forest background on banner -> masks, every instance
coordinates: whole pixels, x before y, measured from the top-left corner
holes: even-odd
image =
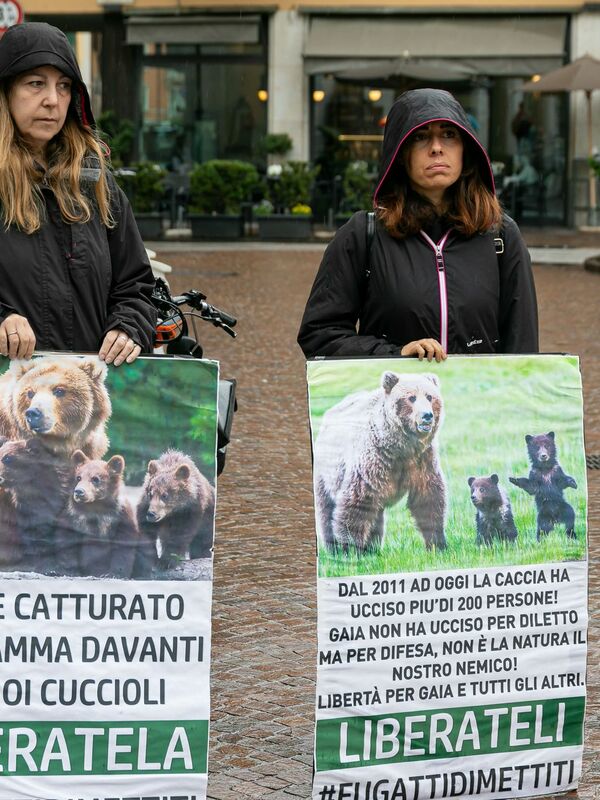
[[[177,367],[182,363],[169,359],[139,359],[125,370],[110,369],[106,381],[114,411],[110,423],[110,447],[108,455],[119,453],[124,455],[128,468],[129,481],[140,484],[146,472],[148,452],[161,452],[167,431],[170,438],[169,446],[193,454],[198,467],[210,481],[214,482],[214,444],[215,428],[214,400],[216,389],[216,373],[205,370],[202,381],[195,376],[191,386],[189,371]]]

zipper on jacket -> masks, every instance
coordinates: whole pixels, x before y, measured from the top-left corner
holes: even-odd
[[[449,235],[451,231],[447,231],[437,245],[423,230],[419,231],[425,240],[434,251],[438,281],[440,305],[440,343],[445,353],[447,353],[448,337],[448,306],[446,276],[445,264],[443,250]]]

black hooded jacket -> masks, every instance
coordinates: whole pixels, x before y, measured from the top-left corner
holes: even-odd
[[[33,234],[26,234],[13,226],[7,229],[0,221],[0,321],[15,312],[27,318],[36,336],[36,350],[72,350],[97,352],[106,333],[113,328],[122,329],[146,351],[152,351],[156,314],[150,298],[154,281],[148,258],[127,198],[109,174],[108,179],[115,227],[106,229],[96,212],[88,223],[67,223],[62,218],[53,192],[42,184],[45,213],[41,228]],[[70,114],[75,114],[83,126],[95,127],[87,90],[69,42],[61,31],[45,23],[26,23],[9,28],[0,41],[0,81],[46,64],[54,66],[73,80]],[[97,165],[88,159],[82,170],[82,190],[93,202],[95,181],[98,177]]]
[[[379,223],[369,249],[367,241],[367,213],[359,211],[342,227],[327,248],[309,297],[297,339],[307,357],[334,356],[398,355],[403,345],[421,338],[437,339],[448,353],[513,353],[538,351],[537,307],[529,254],[514,221],[504,215],[500,242],[494,243],[499,234],[492,231],[467,238],[439,222],[423,233],[400,239],[390,236]],[[424,89],[405,92],[390,109],[384,135],[380,175],[373,202],[385,195],[390,181],[398,179],[397,160],[401,147],[415,129],[430,122],[447,121],[459,127],[468,146],[480,163],[480,173],[489,190],[495,191],[489,158],[471,128],[464,110],[451,94],[442,90]]]

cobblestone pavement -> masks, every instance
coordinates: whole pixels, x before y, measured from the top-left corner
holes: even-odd
[[[225,472],[219,482],[215,562],[211,748],[209,760],[209,797],[213,800],[289,800],[310,798],[316,653],[315,551],[304,362],[295,338],[304,303],[320,256],[318,251],[271,250],[248,252],[177,252],[158,249],[157,258],[174,265],[171,283],[175,291],[195,287],[207,292],[209,301],[239,317],[237,341],[204,324],[202,333],[206,356],[221,360],[222,374],[235,376],[239,383],[239,408]],[[600,454],[600,276],[576,267],[543,266],[535,269],[541,312],[542,350],[549,352],[573,352],[581,355],[585,397],[587,452]],[[591,616],[585,763],[580,800],[600,800],[600,578],[598,574],[600,521],[600,470],[588,470],[590,501],[590,596]]]

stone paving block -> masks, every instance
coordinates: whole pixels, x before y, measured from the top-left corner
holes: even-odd
[[[288,785],[286,780],[283,780],[274,776],[268,777],[270,778],[257,779],[256,782],[258,784],[274,790],[279,789]]]
[[[304,783],[299,785],[288,785],[283,791],[285,795],[287,795],[288,800],[291,798],[305,798],[310,795],[310,791],[311,789],[310,785]]]

